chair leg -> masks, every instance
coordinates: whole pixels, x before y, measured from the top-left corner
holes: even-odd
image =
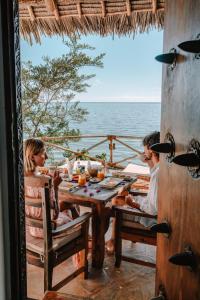
[[[69,209],[71,210],[72,218],[75,219],[79,217],[80,216],[76,208],[76,207],[73,206]]]
[[[50,260],[48,263],[47,261],[45,265],[44,266],[44,292],[48,291],[47,290],[51,291],[52,290],[52,286],[53,272],[53,265]]]
[[[84,279],[88,279],[88,273],[89,275],[88,268],[88,261],[87,257],[85,257],[85,261],[84,272]]]
[[[118,267],[119,268],[121,264],[122,248],[122,240],[119,236],[117,239],[116,237],[115,244],[115,267]]]
[[[88,220],[84,227],[85,244],[84,255],[84,279],[88,279],[88,234],[89,222]]]
[[[120,212],[118,212],[116,213],[115,230],[115,266],[119,268],[121,263],[122,249],[122,241],[120,231],[121,231],[122,217]]]

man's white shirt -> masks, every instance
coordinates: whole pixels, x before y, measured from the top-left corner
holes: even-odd
[[[140,209],[145,212],[152,215],[157,215],[157,208],[158,188],[158,181],[159,167],[159,163],[157,163],[150,171],[151,176],[149,185],[149,189],[148,193],[146,197],[142,196],[138,196],[134,197],[134,201],[140,205]],[[141,217],[138,220],[140,223],[147,227],[153,225],[151,224],[155,223],[155,220]]]

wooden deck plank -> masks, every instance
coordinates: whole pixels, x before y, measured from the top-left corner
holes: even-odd
[[[155,275],[155,270],[150,268],[123,261],[120,268],[118,269],[114,267],[114,256],[106,256],[103,269],[101,270],[90,269],[89,279],[85,280],[80,276],[73,280],[61,289],[59,292],[64,294],[66,298],[57,298],[60,300],[88,299],[99,300],[108,300],[112,299],[121,300],[126,298],[126,300],[145,300],[150,298],[154,295]],[[42,299],[43,295],[43,269],[28,265],[28,296],[37,299]],[[147,245],[135,244],[125,241],[124,245],[125,245],[127,255],[136,257],[137,259],[147,257],[148,260],[155,261],[155,247]],[[60,280],[67,273],[72,271],[74,267],[70,259],[66,264],[66,262],[57,267],[55,273],[55,281]],[[52,298],[45,298],[45,300],[49,300]],[[91,264],[91,256],[90,258],[90,266]]]

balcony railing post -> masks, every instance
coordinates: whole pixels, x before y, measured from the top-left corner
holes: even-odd
[[[113,139],[114,141],[116,137],[112,135],[109,135],[108,138],[109,143],[110,157],[110,163],[113,164],[113,150],[115,150],[115,143],[113,143]]]

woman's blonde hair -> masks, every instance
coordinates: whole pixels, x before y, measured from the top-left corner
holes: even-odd
[[[24,143],[24,170],[25,174],[29,172],[34,172],[36,167],[34,161],[32,160],[32,156],[35,155],[39,154],[42,150],[44,150],[45,145],[44,145],[43,141],[39,140],[40,139],[36,139],[30,138],[32,139],[27,139]]]

